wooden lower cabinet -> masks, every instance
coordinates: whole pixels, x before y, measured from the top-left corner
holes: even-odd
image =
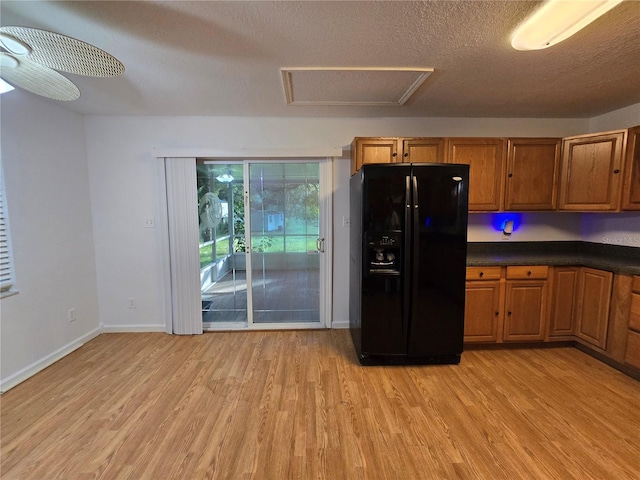
[[[547,279],[548,266],[518,266],[516,267],[468,267],[467,272],[464,340],[467,343],[493,343],[523,341],[544,341],[547,313]]]
[[[506,286],[505,309],[503,336],[503,341],[544,341],[547,315],[547,286],[548,266],[508,266],[506,270]]]
[[[502,266],[488,266],[486,267],[468,267],[466,274],[466,291],[464,341],[468,343],[493,343],[501,341],[502,321],[502,306],[504,302],[504,282],[502,278]]]
[[[583,266],[486,266],[488,267],[467,267],[464,339],[465,344],[531,343],[546,342],[576,342],[625,372],[640,370],[640,276],[632,276]]]
[[[624,361],[627,365],[640,369],[640,276],[634,276],[633,279],[630,305],[629,310],[629,315],[627,339]]]
[[[640,369],[640,333],[629,330],[628,336],[625,357],[625,363],[635,368]]]
[[[606,350],[613,277],[612,272],[585,267],[580,268],[577,308],[577,315],[576,336],[585,342],[601,349]]]
[[[466,292],[465,315],[464,341],[472,343],[476,342],[491,343],[497,342],[501,323],[501,286],[502,284],[500,280],[492,280],[488,281],[471,281],[467,282]]]
[[[575,333],[576,306],[576,302],[578,287],[578,279],[580,267],[554,267],[553,276],[551,302],[551,312],[549,322],[549,339],[558,339],[558,337],[573,337]]]
[[[546,322],[545,321],[547,283],[546,280],[515,280],[506,282],[506,296],[503,341],[540,341],[544,340]]]

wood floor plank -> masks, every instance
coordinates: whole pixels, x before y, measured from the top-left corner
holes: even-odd
[[[0,397],[0,476],[3,480],[168,479],[326,479],[401,480],[458,479],[640,479],[640,383],[573,348],[465,351],[459,366],[363,367],[357,364],[348,330],[319,331],[223,332],[192,336],[157,334],[104,334]]]

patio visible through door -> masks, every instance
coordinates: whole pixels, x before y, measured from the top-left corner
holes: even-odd
[[[324,247],[321,192],[322,162],[298,161],[256,161],[232,162],[206,161],[197,164],[198,207],[200,231],[200,254],[203,327],[207,330],[237,328],[303,328],[324,326],[324,270],[322,258]]]

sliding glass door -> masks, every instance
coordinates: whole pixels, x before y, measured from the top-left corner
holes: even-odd
[[[247,324],[247,287],[245,257],[244,200],[244,168],[242,163],[199,163],[197,167],[199,229],[200,274],[203,320],[205,324],[214,324],[231,326]]]
[[[319,224],[319,163],[266,163],[252,163],[249,167],[249,189],[251,261],[251,291],[253,303],[253,322],[262,324],[307,323],[320,323],[320,304],[319,300],[320,270],[319,258],[321,247]]]
[[[326,247],[323,234],[328,218],[323,193],[323,170],[328,167],[321,162],[307,162],[246,161],[241,163],[198,162],[198,189],[200,228],[200,247],[203,320],[205,329],[236,328],[300,328],[326,326]]]

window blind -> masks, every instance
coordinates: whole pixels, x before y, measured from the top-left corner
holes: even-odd
[[[6,209],[4,182],[4,177],[0,168],[0,292],[4,292],[10,290],[13,285],[13,279],[10,244]]]

